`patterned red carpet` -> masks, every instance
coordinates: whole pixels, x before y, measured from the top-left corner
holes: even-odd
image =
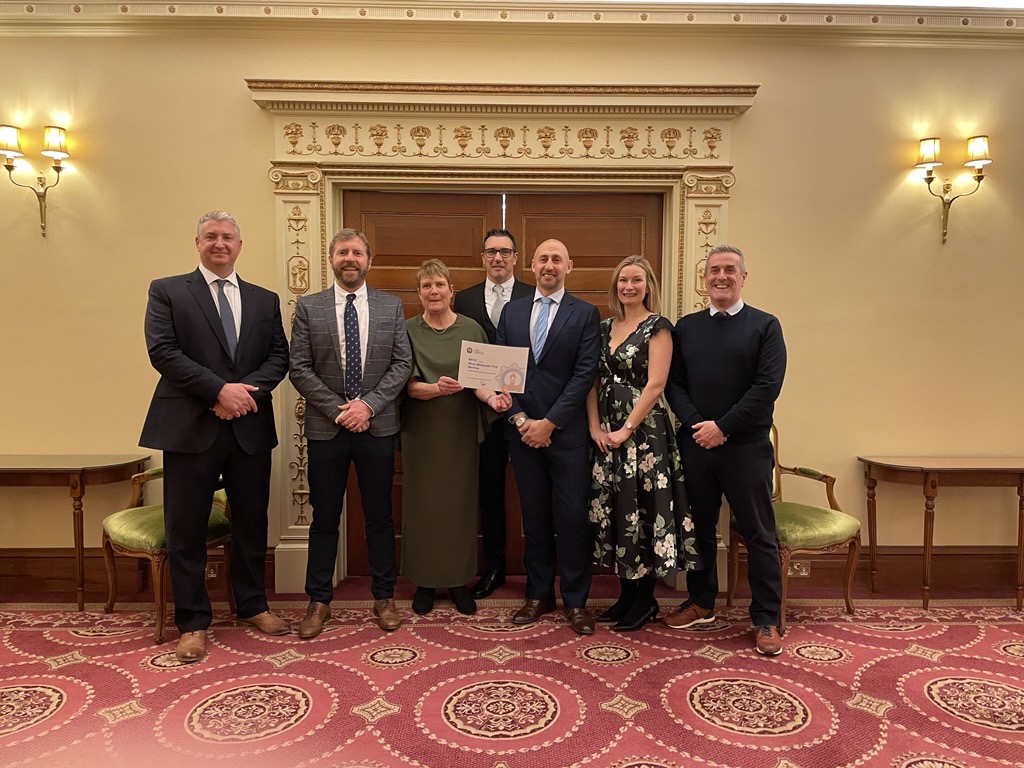
[[[1022,765],[1024,746],[1024,618],[1005,600],[960,604],[933,600],[930,613],[909,601],[860,601],[854,618],[827,601],[794,601],[783,654],[769,660],[754,653],[744,608],[732,608],[705,632],[679,632],[657,625],[621,636],[601,626],[592,638],[576,637],[556,614],[529,628],[514,628],[508,621],[516,602],[488,599],[475,617],[463,617],[441,602],[429,618],[415,617],[404,603],[405,626],[387,635],[371,623],[368,601],[335,602],[335,618],[319,638],[265,637],[222,616],[212,629],[210,655],[197,665],[183,666],[173,657],[174,642],[153,646],[151,615],[140,605],[110,614],[0,605],[0,766],[153,767],[176,766],[382,768],[394,766],[481,768],[542,768],[568,766],[651,768],[689,766],[791,768],[858,766],[897,768],[965,768]],[[297,620],[304,606],[289,602],[280,612]]]

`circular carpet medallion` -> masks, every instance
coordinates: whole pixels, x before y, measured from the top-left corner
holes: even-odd
[[[565,740],[578,731],[586,716],[586,705],[582,696],[566,684],[554,678],[520,671],[510,674],[496,671],[468,674],[442,681],[430,687],[418,700],[415,707],[416,725],[431,741],[454,748],[490,754],[503,754],[532,751]]]
[[[997,645],[996,649],[999,653],[1016,658],[1024,658],[1024,643],[1016,642],[1005,642]]]
[[[48,719],[63,707],[66,700],[65,694],[61,689],[45,685],[19,685],[0,687],[0,735],[6,735],[29,728]]]
[[[403,646],[394,646],[390,647],[380,648],[362,655],[363,661],[371,665],[388,668],[410,664],[423,658],[421,652],[415,648]]]
[[[63,735],[59,736],[62,742],[72,738],[63,729],[89,706],[94,699],[95,691],[92,686],[82,681],[68,677],[36,674],[29,678],[0,678],[0,735],[5,745],[13,745],[25,741],[33,741],[40,744],[39,751],[45,751],[43,736],[56,730]]]
[[[187,731],[197,738],[214,742],[245,741],[272,736],[291,728],[303,720],[311,707],[311,698],[307,692],[295,686],[254,684],[235,688],[211,696],[203,701],[190,712],[186,725]]]
[[[306,676],[273,673],[222,680],[186,694],[167,707],[158,718],[154,730],[160,742],[169,748],[210,757],[227,756],[237,757],[287,746],[303,739],[326,726],[337,711],[337,697],[332,686]]]
[[[834,646],[826,645],[818,643],[806,643],[792,646],[789,651],[796,656],[806,661],[829,664],[846,661],[850,659],[850,654],[843,650]]]
[[[918,756],[894,763],[894,768],[971,768],[963,763],[955,763],[944,759],[924,756]]]
[[[751,749],[784,747],[791,749],[805,747],[831,739],[839,730],[839,717],[829,701],[813,690],[791,680],[748,670],[717,668],[692,674],[684,674],[669,681],[662,691],[662,703],[670,717],[680,725],[702,737]]]
[[[897,681],[897,688],[908,704],[931,721],[959,732],[1006,744],[1019,745],[1024,731],[1024,689],[1019,679],[995,672],[986,672],[982,670],[946,667],[933,667],[908,673]]]
[[[586,662],[604,665],[619,665],[633,662],[638,654],[630,648],[614,644],[595,644],[580,648],[577,652],[577,657]]]

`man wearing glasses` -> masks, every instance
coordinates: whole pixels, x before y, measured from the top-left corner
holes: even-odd
[[[480,448],[479,471],[479,499],[481,518],[481,532],[486,569],[472,591],[475,598],[486,598],[505,583],[505,484],[508,451],[500,419],[490,426]],[[484,236],[481,257],[486,276],[485,281],[455,293],[454,310],[473,319],[484,329],[490,344],[495,344],[497,326],[503,308],[509,301],[533,295],[533,286],[514,279],[513,272],[518,256],[514,238],[506,229],[491,229]]]

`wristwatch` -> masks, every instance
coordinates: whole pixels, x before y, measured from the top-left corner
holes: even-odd
[[[628,420],[626,420],[624,424],[625,428],[629,429],[631,431],[635,429],[635,426]]]
[[[525,423],[527,419],[525,415],[520,417],[514,421],[514,425],[517,429],[522,427]]]

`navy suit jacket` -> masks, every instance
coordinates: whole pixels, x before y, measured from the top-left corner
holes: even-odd
[[[595,379],[600,353],[600,316],[596,307],[565,292],[551,326],[539,359],[530,350],[524,393],[513,395],[510,416],[523,411],[531,419],[547,418],[555,424],[551,447],[586,445],[589,438],[585,401]],[[496,343],[507,346],[531,347],[530,322],[533,300],[533,296],[509,302],[504,309],[497,330]],[[517,430],[506,422],[506,436],[510,439],[520,439]]]
[[[454,300],[454,310],[458,313],[468,316],[480,324],[488,338],[489,343],[494,344],[496,340],[497,329],[487,312],[484,292],[487,285],[485,281],[456,292]],[[508,301],[534,296],[535,287],[518,279],[514,280],[512,294]]]
[[[224,383],[241,382],[259,387],[259,391],[251,393],[259,409],[229,422],[241,447],[251,455],[277,446],[277,439],[271,392],[288,371],[288,345],[283,329],[278,296],[273,292],[238,279],[241,303],[241,326],[234,359],[229,356],[226,337],[208,284],[198,268],[192,273],[154,280],[150,286],[145,321],[146,342],[152,366],[161,374],[143,427],[140,446],[183,453],[201,453],[212,446],[222,421],[211,410]]]

